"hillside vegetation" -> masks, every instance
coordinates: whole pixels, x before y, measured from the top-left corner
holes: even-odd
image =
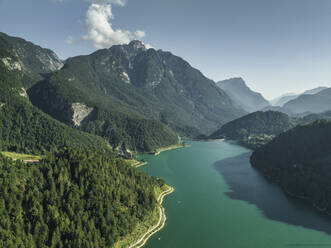
[[[264,112],[260,111],[258,112],[252,113],[223,125],[223,126],[209,137],[213,139],[224,138],[238,141],[242,144],[250,148],[255,149],[260,146],[268,142],[277,135],[294,127],[296,122],[288,116],[286,114],[274,111],[268,111]]]
[[[305,126],[298,126],[278,136],[273,140],[260,148],[254,152],[251,158],[252,165],[263,173],[269,178],[278,183],[287,193],[306,200],[321,211],[331,213],[331,194],[330,190],[331,186],[330,180],[331,174],[331,142],[331,122],[327,121],[317,121],[313,123]]]
[[[123,160],[109,153],[94,153],[83,150],[72,149],[61,151],[49,156],[38,164],[31,165],[20,162],[15,162],[0,155],[0,247],[110,247],[124,236],[130,234],[138,223],[144,222],[156,207],[157,202],[155,191],[164,185],[164,181],[152,178],[126,164]]]

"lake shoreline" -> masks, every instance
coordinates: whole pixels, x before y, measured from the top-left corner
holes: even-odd
[[[162,152],[178,149],[188,147],[189,145],[185,143],[180,143],[182,144],[178,144],[165,147],[160,148],[153,152],[147,153],[149,154],[157,156],[161,154]]]
[[[159,205],[159,209],[160,215],[158,223],[152,227],[145,233],[143,235],[140,239],[133,244],[128,247],[130,248],[139,248],[143,247],[152,236],[161,230],[165,226],[166,220],[165,210],[163,206],[162,205],[164,198],[168,195],[173,193],[175,188],[171,187],[169,189],[162,192],[159,196],[157,200]]]

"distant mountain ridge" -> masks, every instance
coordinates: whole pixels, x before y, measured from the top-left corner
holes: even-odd
[[[284,93],[286,94],[282,94],[282,95],[275,98],[270,101],[271,105],[274,106],[280,106],[284,105],[279,101],[284,101],[281,99],[286,99],[288,97],[297,96],[297,94],[293,93]]]
[[[239,105],[245,110],[248,112],[254,112],[262,109],[270,105],[270,103],[259,93],[253,91],[246,85],[245,81],[241,78],[232,78],[227,80],[221,81],[220,81],[216,84],[222,89],[231,97],[233,101]]]
[[[331,110],[331,88],[327,88],[314,94],[305,94],[301,95],[295,99],[288,102],[283,106],[286,110],[287,109],[296,114],[307,113],[319,113]]]
[[[326,89],[327,89],[327,87],[321,86],[310,90],[306,90],[306,91],[300,94],[296,94],[292,93],[286,94],[282,96],[271,101],[272,105],[276,106],[280,106],[281,107],[285,105],[287,103],[301,96],[302,95],[311,95],[316,94]]]

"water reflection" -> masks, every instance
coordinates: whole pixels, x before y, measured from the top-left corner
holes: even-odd
[[[279,186],[265,179],[262,174],[261,174],[250,165],[249,160],[251,153],[247,153],[239,156],[230,158],[216,162],[214,166],[219,173],[221,174],[231,189],[231,191],[226,194],[233,199],[242,200],[255,205],[261,210],[266,218],[277,221],[325,232],[331,235],[331,217],[316,212],[312,207],[305,204],[300,200],[290,198],[281,190]]]

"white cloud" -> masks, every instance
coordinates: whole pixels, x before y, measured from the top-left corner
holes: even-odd
[[[127,1],[128,0],[85,0],[85,1],[98,4],[112,4],[121,6],[125,6],[125,5]],[[52,0],[50,1],[57,2],[63,2],[66,0]]]
[[[125,5],[127,1],[125,0],[88,0],[91,2],[97,4],[112,4],[121,6],[125,6]]]
[[[150,44],[144,44],[147,50],[148,49],[154,49],[154,47]]]
[[[135,37],[138,39],[141,39],[145,37],[146,35],[146,33],[145,32],[141,30],[137,30],[135,33]]]
[[[65,44],[72,45],[74,42],[74,38],[72,36],[68,36],[65,42],[67,43]]]
[[[139,30],[133,32],[126,30],[114,29],[110,21],[114,18],[112,11],[112,4],[124,6],[126,2],[125,0],[92,0],[92,3],[89,7],[87,11],[85,24],[87,30],[87,34],[83,36],[83,39],[91,41],[96,48],[108,48],[114,45],[122,44],[126,44],[135,39],[143,39],[146,35],[145,31]]]

